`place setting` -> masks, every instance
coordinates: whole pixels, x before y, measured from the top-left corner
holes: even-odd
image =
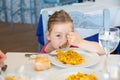
[[[76,67],[78,66],[79,67],[87,67],[85,68],[90,67],[97,64],[98,62],[99,64],[100,59],[99,55],[96,53],[85,51],[82,50],[78,48],[70,48],[66,50],[65,49],[61,49],[53,51],[50,53],[48,54],[52,54],[47,57],[51,60],[51,63],[59,67],[65,68],[77,66]],[[57,55],[55,56],[50,56],[52,55]],[[62,54],[59,54],[60,53]]]
[[[63,69],[59,70],[57,70],[53,72],[51,72],[51,75],[55,75],[53,76],[49,76],[49,79],[54,80],[73,80],[72,76],[74,75],[74,77],[79,77],[80,79],[80,75],[84,77],[82,78],[85,80],[85,79],[92,80],[102,80],[103,77],[100,76],[103,76],[99,74],[102,73],[98,71],[98,72],[95,71],[90,68],[93,67],[98,64],[99,64],[100,60],[100,56],[96,53],[85,51],[78,48],[68,48],[66,49],[60,49],[53,51],[50,53],[49,54],[51,55],[48,55],[48,59],[52,60],[51,61],[51,65],[52,64]]]

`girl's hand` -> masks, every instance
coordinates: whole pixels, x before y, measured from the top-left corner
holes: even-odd
[[[75,46],[78,46],[81,41],[82,40],[84,40],[79,36],[80,35],[74,32],[69,32],[67,36],[68,42],[70,47],[71,45]]]

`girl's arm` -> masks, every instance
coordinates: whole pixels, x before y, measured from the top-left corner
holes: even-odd
[[[99,54],[99,55],[103,55],[104,53],[104,51],[100,46],[98,42],[88,41],[81,38],[80,37],[77,33],[73,32],[70,32],[70,34],[69,32],[67,36],[69,45],[72,45],[77,46],[81,49],[86,50],[91,52],[95,52]]]
[[[101,48],[98,42],[89,41],[85,40],[80,40],[79,44],[77,46],[82,49],[85,50],[92,52],[95,52],[99,54],[100,55],[101,55],[105,54],[104,50]]]

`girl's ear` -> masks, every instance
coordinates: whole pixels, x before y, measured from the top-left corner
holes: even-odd
[[[47,29],[46,34],[46,35],[48,42],[50,39],[50,33]]]

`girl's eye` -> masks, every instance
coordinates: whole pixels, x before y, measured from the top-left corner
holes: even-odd
[[[56,37],[61,37],[61,35],[56,35]]]

